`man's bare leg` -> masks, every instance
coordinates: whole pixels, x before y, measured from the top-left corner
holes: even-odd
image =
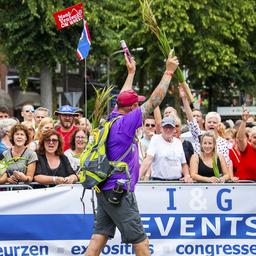
[[[147,237],[146,239],[139,243],[135,244],[133,244],[133,245],[135,252],[136,256],[150,256],[149,245],[149,241]]]
[[[90,242],[86,251],[86,252],[85,256],[99,256],[103,248],[107,242],[108,241],[108,237],[103,235],[95,234],[93,235],[92,236]]]

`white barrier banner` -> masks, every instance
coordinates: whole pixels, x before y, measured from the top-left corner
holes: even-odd
[[[137,185],[136,194],[143,224],[150,241],[150,250],[152,255],[159,256],[197,255],[201,256],[230,255],[256,255],[256,202],[254,197],[256,193],[256,187],[252,184],[237,185],[227,184],[223,185],[181,184],[160,184],[146,183]],[[81,201],[82,189],[81,185],[75,185],[43,189],[0,192],[0,256],[55,255],[84,255],[90,239],[93,227],[93,218],[91,200],[91,192],[87,191],[84,198],[85,206],[85,214]],[[110,240],[103,250],[101,255],[136,255],[131,245],[121,243],[119,232],[114,239]]]

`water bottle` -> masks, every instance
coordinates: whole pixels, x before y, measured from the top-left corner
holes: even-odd
[[[122,40],[120,41],[121,47],[122,48],[124,53],[128,58],[131,63],[131,55],[127,46],[124,40]]]
[[[108,201],[116,205],[120,204],[121,199],[124,193],[124,192],[123,188],[126,182],[124,179],[119,179],[118,181],[117,179],[116,187],[113,189],[112,190],[108,198]]]

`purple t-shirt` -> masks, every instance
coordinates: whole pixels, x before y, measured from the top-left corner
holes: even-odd
[[[124,115],[113,123],[108,135],[107,148],[106,146],[108,159],[111,161],[115,161],[119,159],[126,151],[130,146],[133,142],[132,148],[126,157],[122,160],[128,164],[131,177],[130,190],[133,192],[139,176],[139,167],[138,144],[134,140],[137,128],[142,127],[142,113],[140,108],[136,108],[136,109]],[[107,190],[115,188],[118,179],[126,179],[126,174],[120,173],[122,174],[114,174],[109,177],[106,182],[102,185],[101,190]],[[109,116],[109,120],[121,115],[115,108]]]

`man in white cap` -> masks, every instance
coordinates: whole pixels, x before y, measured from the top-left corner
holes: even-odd
[[[189,174],[189,170],[187,165],[183,148],[182,143],[178,138],[174,137],[176,124],[175,119],[172,115],[168,117],[164,117],[161,123],[161,127],[162,133],[158,135],[154,135],[151,140],[148,148],[147,155],[142,164],[140,170],[140,175],[143,180],[148,180],[150,176],[152,180],[162,180],[166,181],[171,180],[180,180],[183,176],[185,182],[190,182],[192,181]]]

